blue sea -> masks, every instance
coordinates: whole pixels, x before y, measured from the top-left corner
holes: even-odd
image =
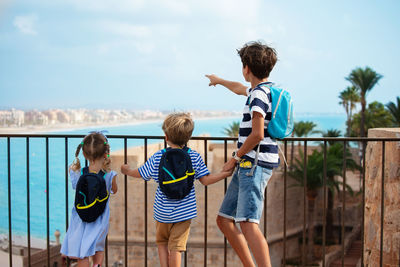
[[[30,219],[31,236],[40,239],[45,239],[47,235],[46,220],[46,148],[45,138],[30,138],[29,151]],[[27,232],[27,169],[26,138],[11,138],[10,146],[11,184],[12,235],[25,236]],[[57,228],[63,236],[66,228],[65,191],[65,139],[53,138],[49,140],[49,186],[50,240],[54,239],[54,233]],[[0,234],[8,234],[8,177],[7,154],[7,138],[0,138]],[[240,121],[240,117],[232,118],[205,119],[195,120],[195,128],[193,136],[207,134],[214,137],[225,137],[224,129],[230,126],[233,122]],[[162,136],[161,122],[154,122],[128,126],[110,127],[101,128],[96,130],[107,130],[109,135],[133,135]],[[346,115],[325,115],[305,114],[296,116],[296,121],[311,121],[317,124],[316,130],[340,129],[344,133]],[[68,165],[73,159],[76,146],[82,140],[78,139],[69,139],[68,146]],[[110,140],[111,149],[115,151],[123,148],[123,140]],[[58,132],[55,134],[86,134],[94,129],[80,129],[80,130]],[[69,181],[66,181],[69,187],[68,202],[70,212],[74,198],[74,192],[71,188]],[[128,140],[128,146],[138,146],[143,145],[143,140]],[[159,142],[161,140],[153,140],[148,143]]]

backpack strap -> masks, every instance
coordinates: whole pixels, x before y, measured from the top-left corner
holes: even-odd
[[[81,175],[86,174],[89,172],[89,167],[87,166],[83,168],[81,168]]]
[[[89,173],[89,167],[87,166],[81,169],[81,175],[83,175]],[[100,170],[97,174],[101,177],[103,177],[103,179],[106,173],[102,170]]]

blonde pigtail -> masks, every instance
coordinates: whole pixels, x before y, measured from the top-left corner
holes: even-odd
[[[76,150],[75,154],[75,158],[70,167],[73,171],[76,171],[81,169],[81,164],[79,158],[79,154],[82,147],[83,146],[83,142],[79,144]]]
[[[110,172],[111,168],[111,162],[110,155],[108,154],[106,159],[105,160],[103,164],[103,168],[107,173]]]
[[[103,164],[103,168],[106,172],[110,172],[111,170],[111,164],[110,151],[110,147],[107,141],[104,142],[105,148],[105,153],[107,153],[107,155]]]

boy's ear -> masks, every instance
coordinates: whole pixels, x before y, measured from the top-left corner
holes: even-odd
[[[246,66],[245,64],[244,68],[243,68],[245,73],[248,74],[250,73],[250,70],[247,64]]]

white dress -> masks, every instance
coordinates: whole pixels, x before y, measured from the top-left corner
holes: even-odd
[[[106,205],[104,212],[92,223],[83,222],[77,213],[75,207],[72,208],[70,223],[60,251],[64,255],[69,256],[67,257],[82,258],[93,256],[98,251],[104,251],[105,247],[105,241],[109,227],[109,219],[110,213],[109,204],[110,198]],[[108,192],[114,193],[111,191],[112,180],[117,174],[116,172],[112,171],[105,174],[104,179],[105,179]],[[73,189],[75,189],[78,181],[81,174],[80,170],[76,171],[70,170],[70,177]]]

